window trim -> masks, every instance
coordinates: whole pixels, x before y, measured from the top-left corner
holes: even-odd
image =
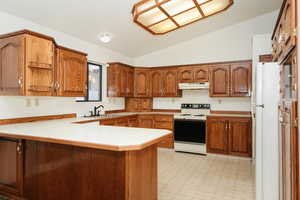
[[[102,95],[103,91],[103,81],[102,77],[103,78],[102,74],[103,72],[103,68],[104,64],[99,63],[91,61],[88,61],[87,64],[87,90],[86,94],[87,94],[84,98],[84,100],[76,100],[76,102],[102,102],[103,94]],[[99,89],[101,91],[100,94],[100,100],[90,100],[88,99],[89,95],[89,64],[90,64],[94,65],[99,66],[100,70],[100,79],[101,77]]]

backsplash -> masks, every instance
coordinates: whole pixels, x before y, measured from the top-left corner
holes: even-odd
[[[209,91],[207,90],[183,90],[183,96],[180,98],[154,98],[153,103],[153,108],[156,109],[180,109],[180,105],[183,103],[202,103],[207,104],[205,103],[211,104],[211,110],[224,110],[245,111],[251,111],[251,98],[246,97],[240,98],[210,98],[209,95]]]
[[[93,107],[101,104],[105,106],[105,110],[115,110],[124,109],[124,98],[104,98],[104,102],[76,102],[76,98],[52,97],[11,97],[13,96],[5,97],[1,96],[0,99],[0,119],[13,118],[33,116],[51,115],[71,113],[77,113],[78,116],[83,116],[84,114],[88,114],[89,110],[93,109]]]

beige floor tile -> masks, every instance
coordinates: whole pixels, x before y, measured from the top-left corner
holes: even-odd
[[[158,200],[255,200],[254,189],[254,176],[251,161],[247,160],[241,160],[229,158],[217,157],[208,157],[190,154],[176,153],[172,151],[159,150],[158,159],[159,157],[158,166]]]

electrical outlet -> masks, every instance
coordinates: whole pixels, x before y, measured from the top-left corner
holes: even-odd
[[[31,99],[26,99],[25,106],[27,107],[31,107]]]
[[[35,106],[38,107],[39,105],[39,99],[37,97],[35,100]]]

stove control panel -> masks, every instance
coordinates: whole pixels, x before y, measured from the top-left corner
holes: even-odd
[[[210,104],[181,104],[181,109],[209,109],[211,108]]]

